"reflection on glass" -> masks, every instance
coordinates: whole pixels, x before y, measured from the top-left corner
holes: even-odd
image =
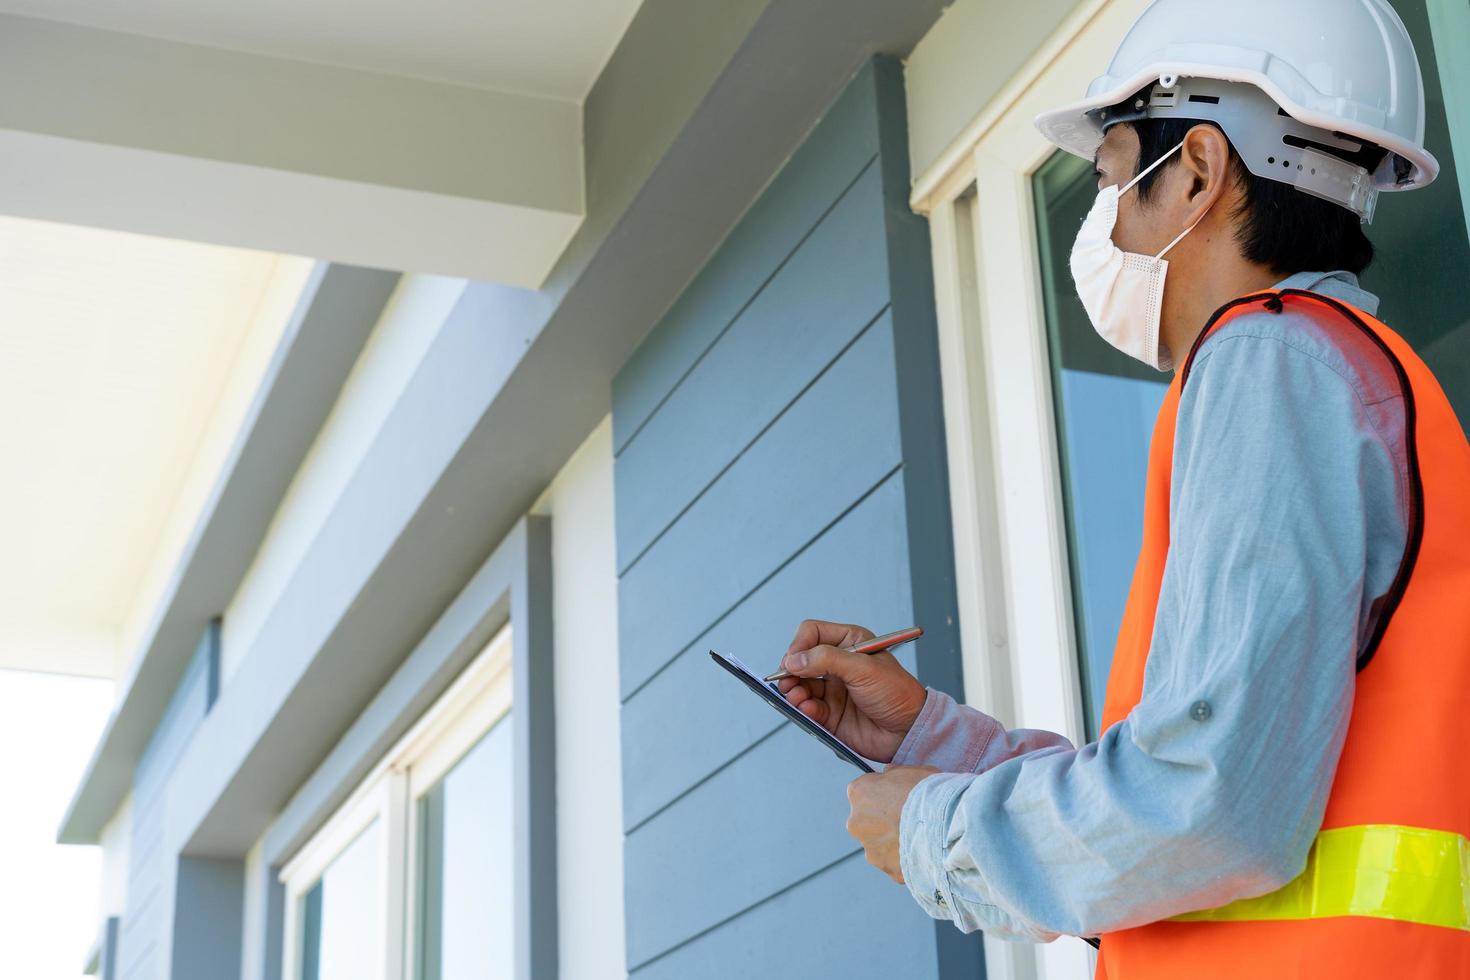
[[[419,980],[508,980],[513,974],[512,758],[508,715],[480,740],[433,789],[419,801]]]
[[[1044,164],[1033,180],[1064,499],[1087,735],[1096,738],[1112,653],[1142,535],[1144,481],[1152,426],[1170,378],[1115,350],[1097,335],[1074,292],[1067,262],[1074,237],[1096,194],[1096,183],[1090,163],[1059,152]]]
[[[321,879],[302,899],[303,947],[302,980],[369,980],[380,977],[382,963],[378,916],[382,902],[381,862],[379,856],[381,827],[375,819],[329,866]]]
[[[1470,268],[1470,248],[1456,165],[1452,155],[1442,87],[1424,0],[1394,0],[1393,6],[1408,27],[1424,74],[1426,109],[1425,143],[1442,165],[1441,174],[1430,187],[1407,193],[1381,195],[1374,223],[1366,229],[1376,249],[1376,260],[1363,276],[1363,284],[1382,298],[1380,318],[1412,344],[1445,390],[1461,422],[1470,432],[1470,291],[1464,284]]]
[[[1067,261],[1074,236],[1095,196],[1096,184],[1089,163],[1058,152],[1037,171],[1033,182],[1069,548],[1076,628],[1088,736],[1096,739],[1112,653],[1142,535],[1142,499],[1152,422],[1170,379],[1112,349],[1096,335],[1073,289]],[[1408,26],[1421,61],[1426,83],[1426,144],[1444,166],[1440,178],[1427,189],[1382,196],[1374,224],[1367,229],[1378,256],[1362,278],[1364,286],[1381,296],[1380,317],[1413,345],[1435,373],[1464,424],[1470,423],[1470,292],[1462,284],[1470,263],[1470,247],[1424,0],[1395,0],[1395,7]]]

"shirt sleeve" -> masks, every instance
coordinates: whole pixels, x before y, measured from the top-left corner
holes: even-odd
[[[931,766],[946,772],[967,773],[983,772],[1008,759],[1051,746],[1072,747],[1070,740],[1060,734],[1038,730],[1008,730],[996,719],[974,708],[959,704],[945,692],[929,689],[924,707],[892,759],[894,766]]]
[[[1277,339],[1241,334],[1215,338],[1197,359],[1177,417],[1171,506],[1171,542],[1140,704],[1096,742],[1075,750],[1062,739],[1013,755],[983,770],[932,776],[914,788],[901,817],[901,867],[910,892],[931,915],[1004,938],[1039,941],[1118,930],[1272,891],[1299,874],[1321,821],[1351,712],[1358,627],[1385,567],[1396,566],[1406,535],[1394,460],[1351,384],[1324,362]],[[992,742],[1002,736],[973,717],[969,727]]]

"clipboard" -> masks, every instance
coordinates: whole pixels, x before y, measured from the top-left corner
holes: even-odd
[[[854,766],[864,773],[874,773],[874,769],[862,756],[789,703],[772,682],[768,683],[736,657],[726,657],[711,650],[711,658],[787,719],[828,748],[841,760]]]
[[[772,682],[768,683],[735,656],[726,657],[711,649],[710,655],[713,660],[786,718],[832,751],[839,759],[852,765],[865,773],[875,772],[872,766],[859,754],[790,704]],[[1100,948],[1100,941],[1094,937],[1079,937],[1095,948]]]

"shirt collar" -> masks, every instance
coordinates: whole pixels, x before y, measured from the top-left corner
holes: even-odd
[[[1338,270],[1330,272],[1299,272],[1281,281],[1273,289],[1298,289],[1317,292],[1349,304],[1376,318],[1380,300],[1376,295],[1362,288],[1356,276],[1350,272]]]

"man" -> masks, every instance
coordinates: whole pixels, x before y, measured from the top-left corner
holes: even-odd
[[[1145,536],[1114,658],[1101,739],[1078,750],[1056,733],[1006,730],[991,717],[922,687],[888,653],[869,658],[840,650],[871,632],[835,623],[804,622],[783,661],[787,699],[867,756],[893,766],[852,783],[850,831],[931,915],[1002,938],[1047,942],[1061,935],[1101,936],[1099,975],[1111,978],[1470,977],[1470,787],[1462,755],[1470,744],[1470,445],[1437,383],[1407,344],[1374,317],[1377,300],[1356,283],[1373,250],[1363,233],[1379,192],[1424,186],[1438,169],[1423,145],[1423,82],[1404,26],[1384,0],[1158,0],[1141,17],[1085,101],[1039,118],[1040,129],[1063,149],[1095,159],[1100,195],[1075,244],[1071,266],[1083,304],[1103,338],[1161,371],[1178,368],[1155,429],[1145,504]]]

